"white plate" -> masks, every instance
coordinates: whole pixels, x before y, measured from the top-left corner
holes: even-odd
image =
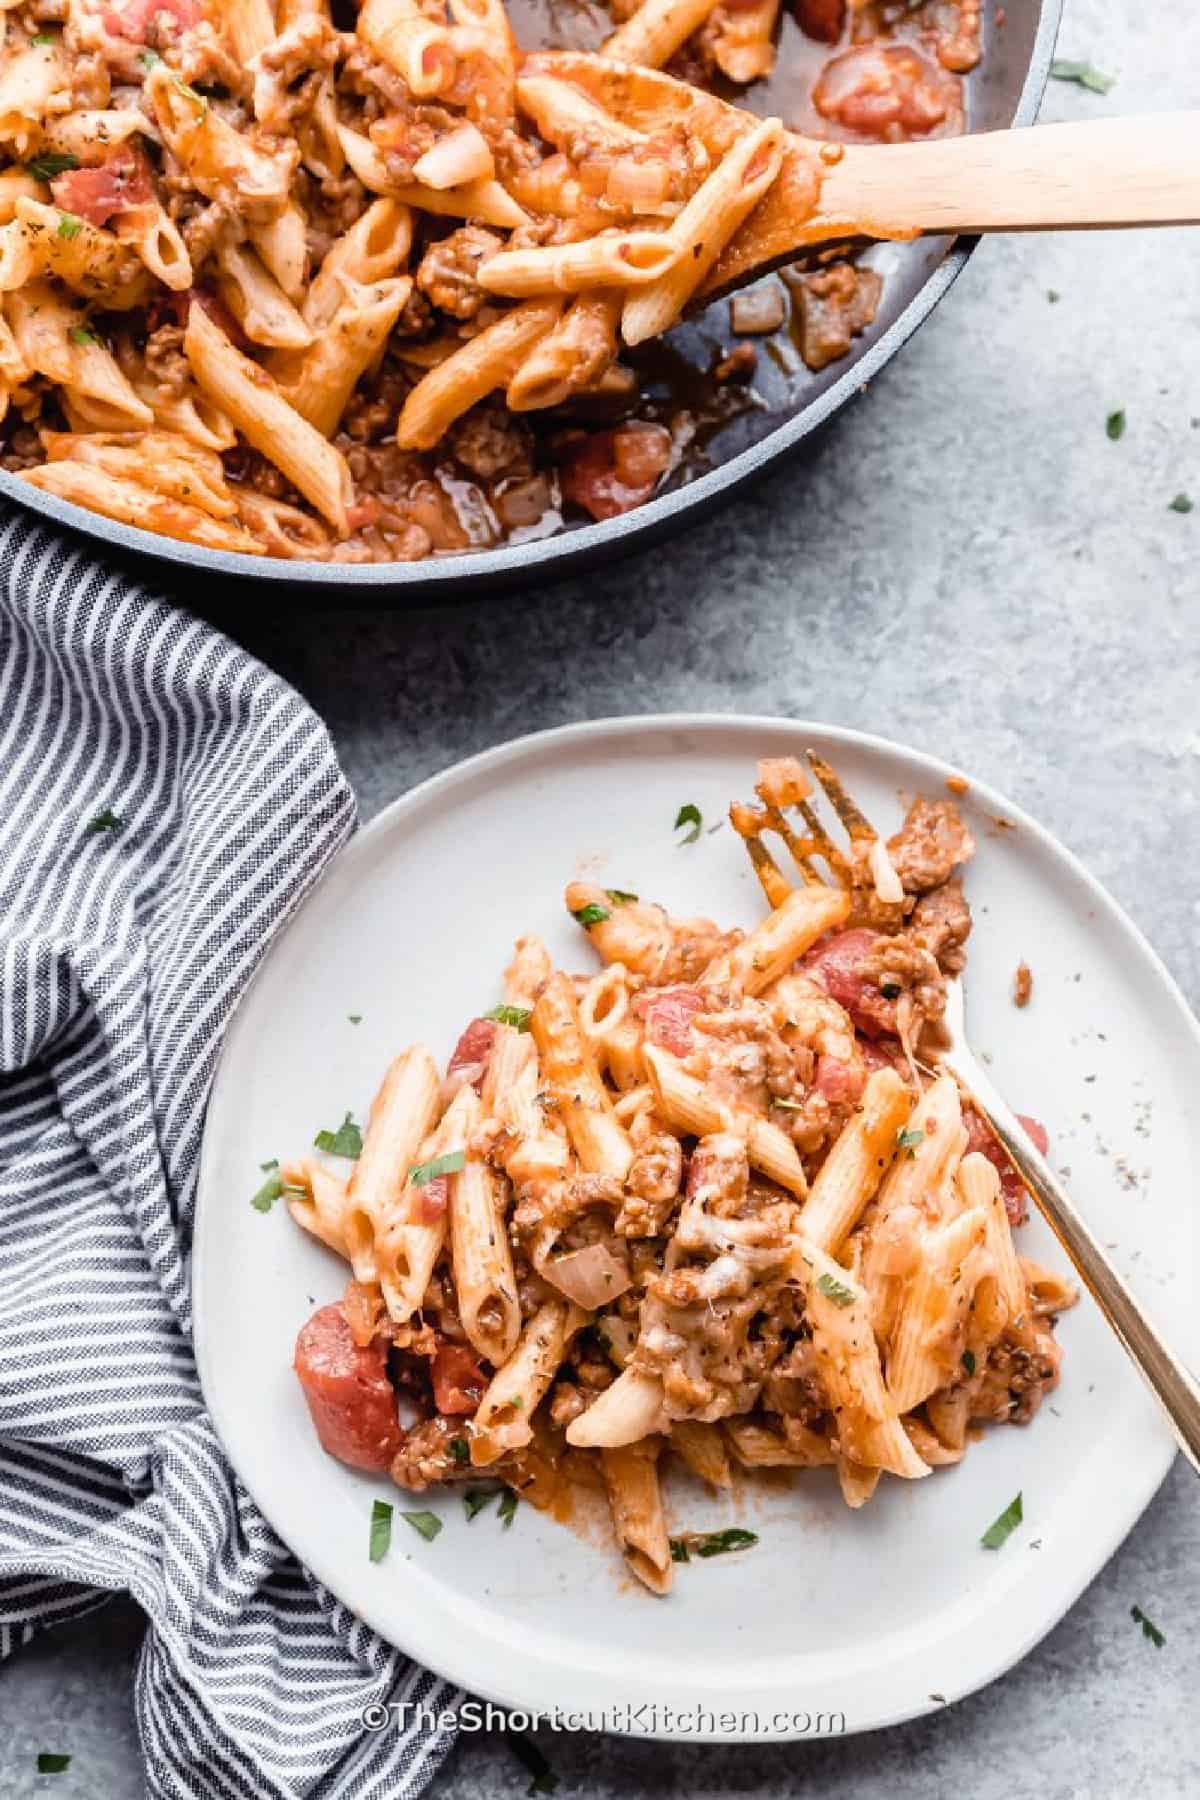
[[[565,881],[583,871],[682,911],[750,925],[763,911],[759,890],[728,827],[679,848],[671,825],[681,803],[697,803],[709,824],[751,788],[756,757],[818,747],[880,823],[897,819],[900,792],[941,793],[947,766],[884,741],[826,727],[770,720],[682,716],[597,722],[529,737],[461,764],[396,802],[351,843],[270,953],[229,1032],[207,1119],[193,1275],[199,1362],[206,1399],[236,1469],[273,1526],[319,1579],[380,1633],[472,1692],[527,1710],[560,1706],[645,1735],[787,1737],[804,1733],[804,1716],[844,1714],[846,1730],[869,1729],[934,1709],[1003,1672],[1054,1624],[1127,1534],[1169,1468],[1173,1445],[1157,1411],[1090,1302],[1063,1318],[1064,1381],[1032,1426],[990,1430],[960,1466],[911,1484],[889,1478],[862,1513],[845,1509],[826,1470],[732,1502],[680,1486],[670,1499],[674,1526],[705,1528],[736,1518],[761,1534],[756,1549],[680,1569],[672,1596],[655,1600],[624,1576],[617,1554],[522,1506],[510,1531],[489,1510],[468,1525],[458,1493],[409,1502],[385,1481],[355,1474],[321,1453],[291,1368],[293,1337],[314,1306],[339,1296],[344,1268],[294,1226],[281,1205],[265,1218],[248,1206],[263,1161],[309,1145],[315,1129],[364,1112],[387,1060],[415,1037],[446,1057],[463,1023],[498,1000],[498,975],[519,932],[538,931],[567,967],[589,962],[560,899]],[[964,804],[980,842],[967,882],[976,917],[967,982],[970,1035],[1013,1104],[1048,1124],[1054,1159],[1119,1263],[1187,1356],[1196,1355],[1195,1096],[1200,1089],[1200,1032],[1162,966],[1130,923],[1069,854],[1001,797],[975,785]],[[368,1562],[368,1521],[373,1497],[437,1509],[445,1529],[429,1544],[397,1518],[388,1559]],[[1026,1520],[998,1553],[980,1548],[981,1533],[1021,1490]],[[1034,969],[1034,1001],[1023,1013],[1011,1005],[1012,974],[1023,957]],[[1039,1220],[1023,1239],[1031,1255],[1062,1263]]]

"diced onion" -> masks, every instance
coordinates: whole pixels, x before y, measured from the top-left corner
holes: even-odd
[[[602,1243],[596,1243],[547,1261],[540,1270],[544,1277],[575,1303],[586,1310],[592,1310],[608,1304],[632,1285],[632,1278],[625,1262],[617,1257]]]

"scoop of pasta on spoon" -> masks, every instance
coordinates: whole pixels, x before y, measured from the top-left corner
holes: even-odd
[[[816,245],[854,238],[911,239],[922,234],[1200,223],[1200,113],[1186,113],[1061,124],[892,145],[834,144],[800,136],[657,70],[586,53],[540,52],[525,57],[516,83],[519,105],[556,142],[568,125],[613,148],[642,146],[671,127],[682,127],[708,160],[711,173],[678,213],[656,231],[602,233],[581,243],[502,252],[481,267],[478,278],[489,292],[517,297],[550,290],[573,292],[610,282],[630,292],[622,319],[622,338],[634,344],[666,328],[693,299],[706,301],[751,282]]]

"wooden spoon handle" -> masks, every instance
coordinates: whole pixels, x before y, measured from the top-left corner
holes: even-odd
[[[1200,113],[1190,112],[1049,125],[895,146],[847,146],[842,159],[826,170],[819,207],[822,233],[846,227],[863,235],[1056,229],[1200,223]]]
[[[1200,111],[1049,125],[900,145],[830,147],[790,137],[782,176],[725,249],[705,284],[705,298],[741,286],[816,244],[858,237],[906,239],[926,233],[965,233],[1200,223]],[[814,161],[822,176],[816,209],[806,210]]]

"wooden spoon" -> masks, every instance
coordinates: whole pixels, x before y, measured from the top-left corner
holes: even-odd
[[[1200,111],[1048,125],[895,145],[833,144],[789,134],[779,178],[722,252],[701,292],[706,300],[750,283],[773,268],[792,261],[816,244],[857,238],[910,239],[920,235],[1190,224],[1200,222]],[[521,69],[565,78],[625,123],[650,133],[678,123],[717,157],[756,122],[753,115],[672,77],[581,53],[544,51],[525,58]]]

